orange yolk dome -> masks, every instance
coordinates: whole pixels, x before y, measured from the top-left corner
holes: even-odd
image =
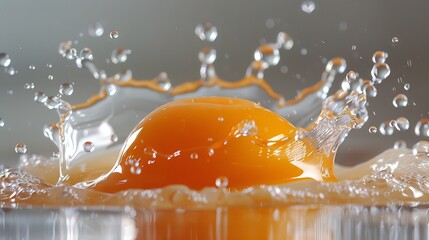
[[[280,116],[250,101],[236,98],[216,97],[205,97],[203,98],[184,99],[165,104],[145,117],[136,127],[126,141],[116,165],[103,181],[98,182],[94,189],[99,191],[110,192],[115,192],[128,189],[146,189],[157,188],[175,184],[182,184],[194,189],[199,189],[216,185],[217,178],[224,186],[227,180],[229,189],[240,189],[250,186],[264,184],[280,184],[299,179],[309,179],[324,180],[321,173],[321,164],[329,157],[319,153],[308,139],[295,139],[296,128]]]

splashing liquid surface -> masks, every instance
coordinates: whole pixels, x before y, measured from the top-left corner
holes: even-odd
[[[391,70],[386,62],[387,53],[379,51],[373,55],[374,66],[371,71],[372,80],[362,79],[356,72],[350,71],[341,84],[342,89],[328,97],[328,92],[336,76],[346,71],[347,65],[343,58],[335,58],[328,62],[319,82],[303,91],[294,99],[289,100],[272,89],[263,78],[265,70],[279,63],[279,51],[292,49],[293,40],[287,33],[279,33],[276,43],[267,43],[258,47],[243,79],[235,82],[226,81],[217,77],[215,69],[216,49],[203,48],[199,54],[201,79],[173,87],[165,72],[152,80],[141,81],[133,79],[131,70],[126,70],[109,78],[103,70],[99,70],[93,62],[94,56],[89,48],[79,52],[68,41],[60,44],[59,53],[67,59],[74,61],[79,68],[86,68],[101,84],[101,91],[84,103],[71,106],[61,96],[73,94],[73,84],[63,83],[57,96],[48,96],[41,92],[36,92],[34,100],[58,112],[60,122],[45,126],[44,134],[56,144],[59,150],[49,158],[20,151],[20,167],[16,169],[4,169],[0,176],[0,195],[2,207],[33,206],[63,206],[67,198],[67,205],[128,205],[147,208],[209,208],[223,206],[267,206],[296,203],[350,203],[366,205],[400,203],[410,204],[429,202],[428,180],[425,173],[429,169],[428,144],[420,141],[412,150],[402,147],[396,147],[365,163],[349,168],[333,167],[336,150],[352,128],[361,128],[368,118],[367,97],[376,97],[376,86],[389,76]],[[211,42],[217,38],[217,28],[207,23],[196,27],[195,32],[200,39]],[[123,63],[131,51],[117,48],[111,58]],[[426,135],[426,121],[415,127],[420,134]],[[410,123],[401,118],[399,128],[408,129]],[[389,122],[379,132],[389,134],[388,127],[395,128]],[[9,65],[8,55],[2,54],[3,65]],[[109,35],[114,40],[119,34],[113,30]],[[101,36],[103,32],[95,29],[93,36]],[[134,124],[136,128],[128,135]]]

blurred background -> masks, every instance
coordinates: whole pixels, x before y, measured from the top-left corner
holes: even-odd
[[[393,73],[378,88],[378,97],[369,100],[370,119],[362,129],[352,131],[338,152],[337,162],[348,165],[367,160],[393,145],[396,140],[401,139],[411,146],[418,141],[428,139],[414,134],[414,126],[419,119],[428,116],[429,107],[428,98],[429,37],[428,22],[429,1],[420,0],[383,0],[263,1],[259,0],[211,1],[200,0],[130,1],[97,0],[89,1],[77,0],[71,1],[55,0],[23,1],[3,1],[0,5],[0,53],[7,53],[12,61],[8,69],[0,68],[0,117],[3,123],[0,129],[0,163],[11,166],[17,162],[18,156],[14,149],[17,143],[27,144],[28,153],[40,153],[49,156],[55,149],[54,144],[44,137],[42,131],[44,125],[58,120],[56,113],[33,101],[35,91],[42,91],[49,95],[55,95],[63,82],[74,82],[74,94],[63,98],[71,103],[80,103],[99,91],[100,85],[87,70],[77,68],[73,62],[62,57],[58,52],[59,43],[70,40],[77,49],[90,48],[94,55],[94,62],[110,76],[125,68],[131,69],[135,79],[151,79],[165,71],[174,84],[199,79],[199,66],[198,53],[201,48],[209,46],[217,49],[216,70],[221,78],[232,81],[241,79],[253,57],[254,50],[262,43],[275,41],[279,31],[287,32],[294,40],[294,47],[289,51],[282,51],[280,63],[266,72],[265,76],[275,89],[289,98],[295,97],[297,91],[318,81],[324,69],[326,60],[340,55],[347,60],[349,70],[355,70],[363,77],[369,79],[372,66],[372,54],[379,49],[389,53],[388,62]],[[399,117],[407,117],[411,127],[406,131],[395,131],[392,136],[384,136],[379,133],[369,133],[368,128]],[[216,40],[211,43],[201,41],[194,33],[197,24],[209,22],[216,26],[219,34]],[[108,61],[114,48],[123,48],[132,50],[126,62],[117,64]],[[409,100],[408,107],[395,108],[392,103],[393,98],[400,93],[406,94]],[[98,24],[105,32],[100,36],[90,36],[89,30]],[[118,39],[109,38],[110,31],[118,31]],[[338,89],[341,81],[337,81],[331,91]]]

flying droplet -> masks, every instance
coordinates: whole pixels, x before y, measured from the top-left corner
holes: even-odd
[[[35,70],[37,68],[33,65],[29,65],[29,69],[31,70]]]
[[[35,85],[33,82],[29,82],[31,83],[26,83],[24,84],[24,88],[28,90],[30,89],[34,89]]]
[[[55,79],[54,78],[53,75],[48,75],[48,79],[51,80]]]
[[[347,63],[345,59],[343,58],[337,57],[332,59],[326,64],[325,70],[328,72],[333,71],[340,73],[342,73],[346,70],[347,66]]]
[[[405,83],[404,86],[404,90],[408,91],[410,88],[410,84],[409,83]]]
[[[120,63],[124,63],[127,59],[129,54],[131,54],[131,50],[127,49],[119,48],[117,48],[112,51],[111,58],[110,58],[112,63],[116,64]]]
[[[218,177],[215,181],[215,183],[216,187],[221,188],[226,188],[228,186],[229,182],[228,178],[226,177]]]
[[[372,58],[372,61],[375,63],[385,63],[386,59],[388,58],[388,54],[386,52],[382,51],[378,51],[376,52],[375,52]]]
[[[72,42],[70,41],[64,41],[66,42],[62,42],[59,44],[58,51],[61,56],[66,57],[66,55],[67,51],[71,49],[72,47]]]
[[[46,101],[48,97],[42,92],[36,92],[34,95],[34,101],[37,102],[42,103],[46,102]]]
[[[397,37],[393,37],[391,41],[393,42],[391,43],[398,43],[399,42],[399,38]]]
[[[277,40],[276,44],[277,48],[284,48],[285,50],[289,50],[293,47],[294,43],[293,39],[286,33],[284,32],[279,32],[277,36]]]
[[[112,134],[111,137],[111,142],[116,143],[118,140],[118,136],[116,134]]]
[[[99,37],[103,35],[104,31],[104,29],[101,23],[98,22],[93,25],[90,25],[88,29],[88,32],[89,36],[94,37]]]
[[[310,0],[305,0],[307,1],[303,1],[301,5],[301,10],[306,13],[310,14],[311,13],[315,10],[316,6],[314,2]]]
[[[377,95],[377,90],[374,85],[370,82],[366,84],[363,87],[363,93],[368,96],[371,97],[376,97]]]
[[[5,122],[1,117],[0,119],[0,127],[4,127],[5,123]]]
[[[254,53],[254,59],[257,61],[262,61],[268,64],[269,65],[273,66],[278,64],[280,60],[280,54],[275,44],[264,44],[260,46],[259,46]]]
[[[371,71],[372,79],[375,83],[380,83],[390,75],[390,66],[385,63],[375,63]]]
[[[216,39],[218,35],[217,28],[210,23],[206,23],[204,24],[198,24],[195,29],[195,33],[201,40],[206,41],[212,42]]]
[[[92,52],[92,50],[88,48],[85,48],[81,50],[79,55],[80,57],[80,58],[84,59],[93,60],[94,58]]]
[[[216,59],[216,50],[211,48],[204,48],[199,52],[198,56],[201,63],[206,64],[213,64]]]
[[[267,28],[272,29],[275,25],[275,20],[271,18],[270,18],[266,20],[265,24]]]
[[[74,85],[71,83],[64,83],[62,84],[61,85],[59,91],[60,94],[68,96],[72,95],[74,90]]]
[[[85,152],[91,152],[93,151],[95,147],[93,143],[89,141],[88,141],[83,144],[83,148]]]
[[[382,135],[392,135],[394,131],[394,127],[391,125],[389,121],[386,121],[379,125],[379,130]]]
[[[407,118],[403,117],[398,117],[400,118],[396,119],[396,124],[395,126],[398,130],[403,131],[408,130],[410,125],[409,120]]]
[[[4,71],[11,76],[15,75],[17,72],[14,67],[10,66],[6,68],[5,67]]]
[[[406,95],[402,94],[399,94],[395,96],[392,102],[395,107],[397,108],[402,107],[406,107],[408,104],[408,99]]]
[[[372,126],[370,127],[369,128],[369,132],[373,134],[376,133],[377,133],[378,129],[376,128],[378,127]]]
[[[415,127],[415,134],[418,136],[429,137],[429,119],[427,118],[421,118],[417,123]]]
[[[27,146],[25,144],[19,143],[17,144],[16,144],[15,148],[15,152],[19,154],[25,154],[27,151]]]
[[[11,58],[10,58],[9,54],[5,53],[0,53],[0,67],[7,67],[9,66],[11,62]]]
[[[115,31],[111,31],[109,35],[111,39],[117,39],[119,36],[119,32],[114,30]]]

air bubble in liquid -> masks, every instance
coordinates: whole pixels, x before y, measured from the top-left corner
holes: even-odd
[[[218,35],[217,28],[210,23],[206,23],[204,24],[198,24],[195,29],[195,33],[201,40],[206,41],[212,42],[216,39]]]
[[[392,102],[393,104],[396,108],[403,107],[407,106],[408,104],[408,99],[406,95],[402,94],[397,94],[399,95],[395,96]]]
[[[306,0],[302,2],[301,6],[301,10],[306,13],[311,13],[315,10],[316,6],[314,2],[310,0]]]
[[[218,177],[215,181],[215,183],[216,187],[220,188],[224,188],[228,187],[229,182],[228,178],[223,176],[224,177]]]
[[[216,50],[211,48],[204,48],[199,52],[198,57],[201,62],[201,63],[206,64],[212,64],[215,62],[216,58]]]
[[[11,58],[10,58],[9,54],[5,53],[0,53],[0,67],[7,67],[9,66],[11,62]]]
[[[74,89],[74,85],[71,83],[65,83],[61,84],[61,85],[59,89],[59,93],[63,95],[69,96],[73,94]]]
[[[386,121],[379,125],[379,130],[382,135],[392,135],[394,131],[394,127],[391,125],[389,121]]]
[[[115,49],[114,49],[111,54],[111,58],[110,59],[112,63],[116,64],[120,63],[124,63],[127,59],[129,54],[131,54],[131,50],[127,49],[119,48]]]
[[[429,142],[425,141],[420,141],[413,146],[412,151],[414,156],[429,156]]]
[[[427,118],[421,118],[417,123],[415,127],[415,134],[418,136],[429,137],[429,119]]]
[[[254,59],[257,61],[262,61],[268,64],[269,65],[273,66],[278,64],[280,60],[280,54],[278,49],[275,44],[263,44],[257,48],[254,53]]]
[[[25,144],[19,143],[17,144],[16,144],[15,148],[15,152],[19,154],[25,154],[27,151],[27,146]]]
[[[197,153],[192,153],[190,156],[190,158],[194,160],[198,159],[198,157],[199,157]]]
[[[83,144],[83,148],[85,152],[91,152],[93,151],[95,147],[93,143],[89,141],[88,141]]]
[[[111,31],[109,35],[111,39],[117,39],[119,36],[119,32],[117,31]]]
[[[396,123],[395,126],[398,130],[402,131],[410,129],[409,128],[410,124],[408,119],[404,117],[398,117],[400,118],[396,119]]]
[[[406,142],[402,140],[399,140],[395,142],[393,146],[394,149],[406,148],[407,146]]]
[[[287,50],[289,50],[293,47],[294,43],[293,39],[286,33],[284,32],[279,32],[277,36],[277,43],[276,41],[277,48],[283,48]]]

